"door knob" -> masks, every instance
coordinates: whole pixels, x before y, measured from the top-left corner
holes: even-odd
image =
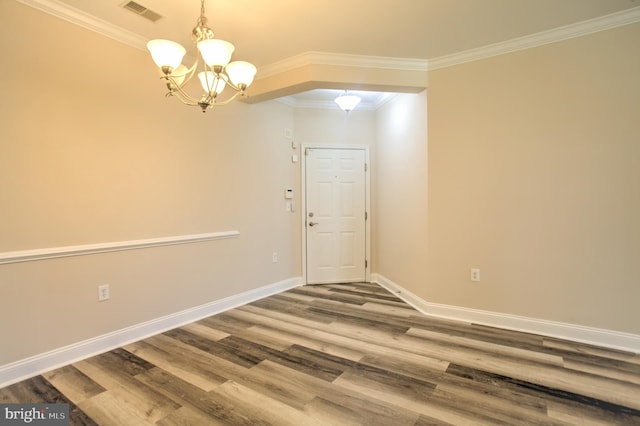
[[[309,226],[312,227],[316,225],[319,225],[319,223],[311,222],[309,222]]]

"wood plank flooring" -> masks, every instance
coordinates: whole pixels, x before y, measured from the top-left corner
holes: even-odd
[[[424,316],[376,284],[356,283],[296,288],[0,389],[0,403],[69,402],[71,425],[377,425],[640,425],[640,355],[554,339]]]

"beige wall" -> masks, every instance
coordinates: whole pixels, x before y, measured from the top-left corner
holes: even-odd
[[[149,55],[14,2],[0,2],[0,16],[9,17],[0,28],[0,45],[5,63],[0,111],[0,252],[236,230],[242,234],[236,239],[0,266],[0,333],[3,337],[0,365],[301,274],[300,217],[284,210],[283,188],[294,186],[299,201],[300,163],[291,163],[291,146],[283,137],[283,127],[292,128],[300,143],[370,144],[372,156],[374,270],[428,301],[638,333],[640,320],[635,304],[640,298],[640,225],[639,62],[640,26],[636,25],[429,73],[429,142],[427,170],[427,94],[398,96],[375,113],[294,109],[276,102],[249,105],[238,103],[203,114],[165,97]],[[104,304],[96,301],[97,285],[110,283],[112,299]],[[469,283],[469,267],[482,268],[482,283]],[[23,32],[24,27],[44,26],[51,38]],[[280,263],[271,263],[271,252],[279,251]],[[27,37],[16,43],[15,33]]]
[[[373,148],[376,135],[375,120],[375,111],[357,110],[346,113],[338,109],[296,108],[294,112],[296,141],[302,144],[344,144],[367,145]]]
[[[640,119],[640,23],[529,50],[429,72],[429,250],[426,280],[411,289],[428,301],[640,334]],[[481,283],[470,283],[469,268],[481,268]],[[408,265],[416,276],[425,277],[423,263]]]
[[[373,169],[375,180],[376,195],[372,218],[374,227],[374,271],[392,280],[403,287],[419,293],[425,284],[427,235],[427,97],[426,91],[419,94],[399,94],[377,111],[376,118],[376,156]],[[429,301],[427,292],[422,294]]]
[[[0,98],[0,252],[46,248],[238,230],[241,235],[238,239],[15,264],[0,265],[0,365],[245,291],[301,275],[299,218],[284,209],[283,189],[295,183],[298,176],[290,160],[291,148],[283,139],[283,127],[294,128],[293,108],[274,102],[252,105],[238,103],[202,114],[199,110],[182,106],[174,99],[166,99],[149,55],[12,1],[1,1],[0,15],[5,18],[0,30],[0,48],[3,52],[3,92]],[[97,285],[111,285],[111,301],[97,303]],[[279,252],[279,263],[271,263],[271,252]],[[46,34],[23,29],[45,27]]]
[[[374,137],[374,113],[295,109],[274,101],[250,105],[238,102],[203,113],[166,98],[150,55],[12,1],[0,2],[0,16],[10,17],[0,29],[0,44],[6,64],[0,108],[0,252],[49,248],[238,230],[240,238],[86,256],[0,265],[0,333],[5,341],[0,350],[1,365],[144,322],[302,274],[300,210],[292,214],[285,211],[284,189],[293,187],[300,203],[300,163],[291,163],[291,143],[284,138],[284,128],[293,129],[298,143],[370,144]],[[111,286],[111,300],[97,303],[97,285]],[[25,26],[46,28],[52,38],[22,31]],[[271,263],[273,251],[279,254],[279,263]],[[27,37],[16,44],[15,33]]]
[[[376,157],[376,111],[360,110],[355,110],[348,113],[338,109],[296,108],[294,113],[295,123],[295,139],[301,145],[305,144],[324,145],[355,145],[368,147],[371,163]],[[369,196],[374,200],[376,196],[376,187],[374,183],[375,175],[375,167],[373,167],[370,174],[371,184]],[[372,244],[372,258],[373,256],[375,237],[375,231],[371,231],[374,240]],[[300,165],[304,160],[304,152],[300,151]],[[304,205],[300,204],[299,211],[304,215]],[[376,268],[375,264],[369,259],[372,270]],[[301,194],[299,184],[296,188],[297,194]],[[371,201],[371,209],[375,208]]]

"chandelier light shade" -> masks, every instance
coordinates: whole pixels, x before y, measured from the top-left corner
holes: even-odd
[[[190,106],[199,106],[203,112],[215,106],[225,105],[240,96],[247,96],[246,89],[253,82],[257,69],[253,64],[243,61],[230,62],[235,49],[232,43],[219,39],[215,39],[213,30],[207,26],[207,19],[204,15],[204,0],[201,0],[201,12],[196,25],[192,32],[192,38],[197,47],[198,53],[195,63],[189,68],[181,63],[187,51],[184,47],[173,41],[160,39],[152,40],[147,43],[147,47],[151,54],[153,60],[160,69],[162,78],[166,83],[168,90],[166,97],[175,96],[183,103]],[[197,74],[204,92],[200,97],[194,97],[188,94],[184,87],[192,78],[197,70],[201,70]],[[219,100],[218,96],[226,87],[230,87],[236,92],[225,100]]]
[[[148,42],[147,46],[151,53],[153,61],[161,68],[165,66],[175,69],[180,65],[186,52],[185,48],[179,44],[169,40],[157,39]]]
[[[235,50],[234,45],[224,40],[216,39],[209,39],[198,42],[197,45],[199,51],[205,63],[210,67],[218,65],[224,67],[229,63],[234,50]]]
[[[347,112],[351,111],[360,103],[361,99],[360,97],[355,95],[350,95],[346,90],[344,93],[334,99],[334,101],[342,110]]]
[[[252,83],[257,70],[255,66],[248,62],[240,61],[235,61],[230,63],[226,68],[227,73],[232,83],[237,86],[240,87],[244,86],[246,88]]]

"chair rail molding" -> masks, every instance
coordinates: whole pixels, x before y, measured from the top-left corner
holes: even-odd
[[[41,260],[55,258],[87,255],[101,253],[157,247],[171,245],[186,244],[239,237],[240,233],[236,230],[230,231],[176,236],[147,239],[102,243],[48,248],[5,252],[0,252],[0,265],[5,264]]]

